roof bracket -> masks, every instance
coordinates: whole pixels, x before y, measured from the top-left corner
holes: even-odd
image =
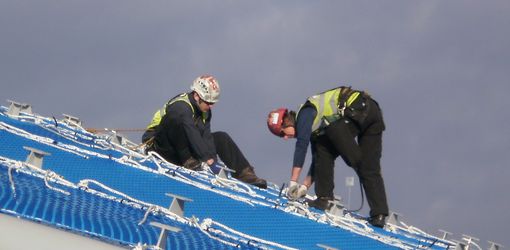
[[[29,164],[36,167],[40,169],[42,169],[43,161],[44,156],[48,155],[52,155],[51,154],[37,149],[25,146],[23,146],[23,148],[29,151],[31,151],[30,152],[26,159],[25,163]]]
[[[70,115],[64,114],[63,115],[65,119],[64,120],[65,123],[72,127],[77,127],[82,125],[82,123],[79,118]]]
[[[113,133],[109,138],[108,140],[109,142],[121,145],[125,145],[124,144],[126,140],[126,138],[121,135],[117,134],[119,133],[114,132]]]
[[[185,202],[189,202],[194,200],[184,197],[169,193],[166,193],[166,195],[174,198],[169,208],[170,211],[178,216],[183,218],[184,216],[184,206]]]
[[[465,243],[457,241],[454,242],[456,242],[456,246],[455,246],[454,250],[467,250],[467,245]]]
[[[443,240],[447,240],[447,239],[451,234],[452,236],[452,233],[444,230],[443,229],[439,229],[439,231],[443,233],[442,238]]]
[[[160,228],[162,230],[159,236],[157,244],[157,247],[159,247],[159,249],[166,249],[166,244],[168,233],[169,231],[177,233],[181,231],[179,228],[170,226],[157,222],[150,222],[150,225],[156,227]]]
[[[11,100],[7,100],[10,104],[7,113],[7,115],[12,116],[19,116],[21,112],[33,115],[32,111],[31,106],[30,104],[20,103]]]
[[[331,204],[331,207],[327,210],[329,214],[340,217],[344,216],[344,211],[345,209],[343,205],[340,200],[335,200],[337,199],[330,201],[329,200],[329,204]]]
[[[218,177],[224,179],[228,179],[227,171],[228,172],[233,173],[237,172],[236,171],[229,168],[225,166],[219,167],[220,169],[218,175]]]
[[[388,215],[387,223],[394,225],[398,225],[401,224],[399,218],[400,216],[401,215],[395,212],[390,212],[389,217]]]
[[[500,250],[502,247],[503,246],[499,244],[494,242],[488,241],[490,245],[489,250]]]

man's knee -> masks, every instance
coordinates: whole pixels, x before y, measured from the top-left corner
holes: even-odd
[[[215,142],[216,143],[223,143],[228,141],[232,141],[232,140],[228,133],[227,133],[223,131],[216,131],[218,132],[213,132],[212,135]]]
[[[362,161],[362,157],[361,153],[357,152],[354,150],[348,153],[343,156],[342,157],[344,161],[347,165],[351,167],[356,171],[360,168]]]

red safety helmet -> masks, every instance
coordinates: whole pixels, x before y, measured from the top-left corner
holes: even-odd
[[[285,136],[282,130],[283,120],[284,117],[288,110],[285,108],[279,108],[275,110],[273,110],[268,114],[267,125],[271,133],[272,133],[277,136],[281,137]]]

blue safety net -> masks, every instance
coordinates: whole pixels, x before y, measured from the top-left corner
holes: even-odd
[[[414,249],[419,248],[442,249],[451,247],[451,243],[426,234],[396,227],[391,230],[371,227],[360,217],[355,215],[350,223],[336,223],[327,219],[324,212],[306,209],[304,214],[288,208],[292,205],[281,195],[278,187],[272,186],[265,190],[239,183],[231,179],[228,185],[219,185],[218,177],[211,173],[197,173],[138,154],[131,153],[123,147],[108,142],[107,138],[57,122],[53,119],[21,119],[0,115],[0,157],[14,161],[24,162],[28,154],[26,146],[49,153],[44,158],[43,170],[50,170],[68,182],[76,184],[84,180],[94,180],[86,187],[117,199],[108,199],[80,188],[61,186],[70,196],[48,188],[43,178],[16,171],[8,178],[9,166],[4,163],[0,170],[0,211],[74,231],[118,244],[127,245],[146,244],[155,245],[160,230],[149,225],[149,220],[180,228],[181,232],[168,234],[168,246],[177,249],[228,249],[233,247],[279,249],[320,249],[322,245],[339,249]],[[180,222],[164,214],[156,215],[152,213],[142,225],[138,225],[149,208],[143,205],[139,207],[127,204],[123,201],[138,202],[168,208],[172,200],[168,193],[193,200],[185,203],[184,216],[187,220],[202,223],[202,227]],[[130,155],[129,161],[124,160]]]

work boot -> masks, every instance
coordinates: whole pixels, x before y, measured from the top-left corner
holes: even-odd
[[[373,216],[368,219],[368,222],[372,225],[376,227],[383,228],[385,225],[385,220],[386,216],[381,214],[379,215]]]
[[[312,207],[323,211],[327,210],[331,208],[333,204],[332,204],[329,202],[334,200],[334,197],[318,197],[317,199],[310,201],[308,201],[309,208],[310,207]]]
[[[196,159],[192,157],[190,157],[183,163],[183,167],[190,170],[197,171],[202,170],[201,166],[201,162]]]
[[[241,181],[258,187],[263,189],[267,189],[267,184],[266,180],[257,177],[254,171],[253,167],[249,166],[245,168],[242,171],[236,178]]]

